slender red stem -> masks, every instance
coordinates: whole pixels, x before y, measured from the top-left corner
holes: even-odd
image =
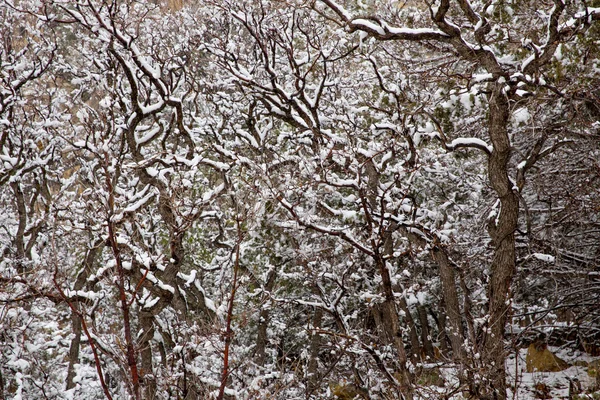
[[[237,288],[237,281],[239,266],[240,248],[242,236],[239,218],[237,222],[238,238],[238,242],[236,248],[234,267],[234,273],[232,286],[229,300],[226,323],[224,357],[221,383],[217,400],[223,400],[229,374],[229,356],[230,348],[233,337],[233,332],[231,326],[235,296]]]
[[[99,356],[96,349],[95,342],[91,334],[88,329],[87,324],[85,320],[85,316],[78,310],[68,298],[63,291],[57,281],[56,277],[58,272],[56,267],[53,278],[53,282],[60,295],[66,302],[69,306],[73,313],[79,315],[81,322],[83,330],[88,340],[89,345],[93,354],[96,369],[100,382],[102,388],[105,396],[109,400],[113,400],[112,396],[111,396],[107,385],[104,379],[103,373]]]
[[[118,285],[119,295],[123,317],[123,325],[126,344],[126,353],[127,363],[130,371],[134,395],[136,400],[141,400],[139,372],[137,366],[133,341],[131,331],[131,326],[130,309],[125,290],[125,277],[121,254],[117,242],[114,222],[112,218],[114,214],[114,191],[110,174],[108,170],[108,158],[105,154],[105,179],[109,196],[108,202],[109,210],[107,222],[108,228],[108,238],[116,263],[118,278]]]

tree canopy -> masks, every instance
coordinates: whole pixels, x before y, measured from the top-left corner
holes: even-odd
[[[600,72],[600,2],[580,0],[416,0],[404,1],[260,0],[160,1],[138,0],[0,0],[0,399],[103,399],[509,399],[532,389],[532,396],[557,395],[522,383],[525,365],[521,352],[530,345],[561,346],[584,358],[600,356]],[[582,388],[576,375],[563,382],[570,397],[600,390],[600,377],[592,362],[585,366],[592,376]]]

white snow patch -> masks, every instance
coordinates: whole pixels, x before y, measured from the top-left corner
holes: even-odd
[[[520,108],[513,113],[512,117],[515,123],[518,124],[524,123],[530,120],[531,116],[527,108],[523,107],[524,108]]]
[[[493,151],[493,147],[485,142],[484,140],[477,138],[457,138],[452,141],[448,146],[449,148],[453,149],[459,146],[477,146],[486,148],[490,153]]]
[[[539,260],[550,263],[554,263],[555,261],[555,257],[551,255],[540,253],[533,253],[532,256]]]

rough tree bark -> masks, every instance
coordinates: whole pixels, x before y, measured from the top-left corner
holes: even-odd
[[[402,339],[402,332],[390,274],[386,259],[393,255],[394,247],[393,232],[396,228],[395,226],[381,227],[377,228],[372,218],[372,211],[377,209],[377,199],[379,187],[379,174],[372,160],[368,159],[364,161],[364,170],[366,177],[367,190],[361,190],[361,196],[364,210],[371,230],[376,230],[380,237],[378,244],[374,239],[372,243],[374,263],[381,278],[381,289],[385,300],[377,306],[380,317],[375,320],[380,324],[379,329],[383,342],[392,344],[396,350],[399,364],[400,388],[403,395],[409,400],[413,399],[413,379],[407,365],[408,359],[406,349]]]
[[[73,380],[76,374],[74,366],[75,364],[79,363],[79,358],[82,328],[82,323],[80,314],[72,311],[72,322],[73,338],[70,345],[69,352],[69,362],[66,383],[66,390],[69,390],[75,387],[75,383]],[[83,263],[82,268],[77,277],[73,289],[76,292],[83,289],[90,274],[101,248],[102,242],[98,242],[88,249]]]
[[[257,330],[257,335],[254,359],[256,364],[261,367],[264,366],[266,359],[266,349],[268,340],[268,336],[267,332],[270,318],[270,309],[267,307],[262,307],[259,314],[259,324]],[[274,269],[269,272],[265,286],[265,290],[268,294],[272,291],[275,285],[277,276],[276,269]],[[268,301],[268,295],[263,298],[263,301]]]
[[[144,392],[144,399],[156,399],[157,385],[156,378],[153,371],[152,350],[150,341],[154,336],[154,316],[151,312],[141,311],[139,315],[139,324],[142,331],[138,341],[138,348],[140,348],[141,358],[140,378],[143,384]]]
[[[310,337],[309,360],[307,370],[307,399],[319,386],[318,362],[319,360],[319,351],[321,347],[321,336],[317,331],[321,329],[322,322],[324,313],[322,308],[316,307],[311,323],[313,332]]]
[[[445,312],[444,319],[447,317],[449,324],[449,338],[454,360],[460,368],[459,374],[460,380],[464,379],[463,371],[465,366],[465,350],[463,346],[464,342],[463,315],[460,307],[455,272],[445,251],[437,244],[432,251],[432,255],[438,266],[442,285],[443,302],[445,307]]]
[[[504,340],[505,328],[511,308],[510,295],[510,288],[516,269],[515,238],[514,233],[517,227],[519,208],[519,200],[513,189],[514,185],[508,175],[508,165],[511,153],[511,144],[508,134],[509,104],[507,96],[503,91],[503,84],[493,83],[489,97],[489,108],[488,133],[494,147],[488,162],[488,178],[500,202],[499,214],[488,222],[488,230],[494,248],[488,291],[488,321],[486,333],[483,337],[482,354],[483,364],[486,368],[485,375],[485,386],[479,394],[481,399],[506,399],[506,378],[505,365],[506,353]]]

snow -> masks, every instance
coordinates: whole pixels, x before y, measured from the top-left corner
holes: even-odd
[[[475,83],[476,82],[480,82],[490,80],[494,79],[493,78],[493,74],[489,73],[485,73],[483,74],[476,74],[472,77]]]
[[[143,115],[148,115],[153,113],[159,110],[164,107],[165,103],[161,100],[157,102],[148,106],[144,106],[140,105],[140,108]]]
[[[153,306],[157,304],[160,299],[159,297],[154,297],[153,299],[145,301],[143,304],[143,308],[148,309],[152,308]]]
[[[221,192],[225,189],[225,183],[223,183],[218,186],[212,190],[210,190],[204,193],[203,198],[203,202],[207,202],[216,196],[216,194],[217,194]]]
[[[152,191],[152,192],[148,194],[144,197],[140,199],[135,203],[127,207],[123,210],[123,213],[132,213],[136,211],[145,205],[151,199],[157,195]]]
[[[65,289],[64,291],[65,295],[69,298],[80,297],[86,298],[93,301],[104,297],[104,293],[99,293],[92,291],[85,291],[81,290],[75,291],[69,289]]]
[[[472,106],[471,98],[471,94],[469,93],[464,93],[459,96],[461,105],[467,110],[471,110]]]
[[[594,382],[594,378],[589,375],[586,367],[580,366],[572,366],[562,371],[556,372],[534,372],[528,373],[526,370],[526,361],[527,349],[523,348],[509,355],[506,366],[507,377],[509,382],[516,382],[516,394],[511,387],[508,398],[513,398],[525,400],[532,400],[540,397],[535,394],[536,387],[544,387],[550,391],[547,398],[558,399],[565,399],[569,398],[569,381],[576,380],[580,382],[583,390],[592,386]],[[572,352],[549,346],[548,349],[553,353],[570,364],[580,361],[590,361],[596,359],[576,351]]]
[[[551,255],[539,253],[533,253],[532,256],[539,260],[550,263],[554,263],[555,261],[555,257]]]
[[[521,66],[521,71],[524,71],[529,64],[535,59],[535,54],[533,54],[528,57],[528,58],[524,60]]]
[[[193,269],[195,270],[190,271],[189,277],[188,275],[186,278],[186,276],[182,274],[182,276],[186,279],[185,286],[188,287],[195,281],[197,273],[197,270]]]
[[[144,136],[140,137],[136,137],[136,142],[138,145],[142,145],[147,143],[151,141],[161,130],[162,129],[158,126],[148,131]]]
[[[474,28],[475,31],[479,30],[483,25],[483,19],[479,18],[478,22],[477,23]]]
[[[368,39],[361,53],[346,25],[390,36],[444,35],[435,29],[391,27],[384,22],[364,17],[356,20],[337,3],[326,0],[338,15],[316,2],[314,8],[341,23],[320,27],[321,17],[304,25],[304,16],[316,15],[314,9],[290,10],[278,4],[273,13],[252,14],[262,2],[246,2],[233,17],[221,10],[231,29],[208,35],[190,20],[203,17],[204,4],[186,15],[190,21],[165,27],[161,11],[152,15],[151,21],[102,27],[91,17],[99,38],[83,28],[76,31],[83,51],[92,48],[102,54],[81,53],[97,63],[86,78],[84,61],[63,72],[100,93],[99,118],[92,114],[95,104],[68,123],[57,112],[76,113],[80,97],[60,87],[56,103],[28,116],[32,124],[18,125],[18,119],[0,122],[10,127],[0,161],[8,170],[15,166],[28,200],[26,235],[33,246],[25,277],[34,287],[54,293],[51,268],[58,265],[57,284],[73,288],[90,242],[98,249],[85,290],[64,292],[73,299],[89,300],[81,307],[100,344],[118,356],[122,316],[115,308],[115,263],[106,244],[107,197],[104,161],[113,175],[118,242],[122,245],[124,269],[137,269],[126,277],[130,291],[142,289],[142,300],[131,308],[133,323],[141,311],[165,306],[154,318],[154,339],[187,359],[170,369],[161,364],[164,357],[154,345],[152,364],[158,377],[189,372],[191,381],[219,386],[223,355],[223,323],[195,314],[181,315],[178,302],[161,304],[172,293],[190,301],[193,293],[220,318],[226,316],[234,262],[231,249],[214,245],[215,238],[228,245],[240,240],[243,268],[235,300],[234,341],[230,356],[236,371],[227,386],[241,398],[248,397],[243,388],[255,387],[255,398],[268,398],[269,390],[283,398],[299,398],[306,393],[298,368],[306,366],[315,307],[324,308],[321,355],[336,354],[318,360],[323,368],[335,367],[331,379],[341,379],[354,366],[364,379],[364,387],[374,398],[390,387],[361,344],[381,355],[384,367],[397,368],[395,350],[377,342],[378,328],[363,321],[372,319],[370,306],[382,300],[381,276],[373,261],[383,254],[395,295],[427,306],[433,325],[444,283],[436,271],[431,252],[434,238],[445,244],[459,272],[465,268],[469,293],[464,293],[456,282],[462,301],[473,300],[473,317],[483,325],[487,292],[486,280],[494,250],[482,220],[493,198],[485,158],[475,154],[451,154],[444,150],[465,147],[494,152],[484,125],[489,106],[485,94],[488,87],[507,87],[521,95],[542,80],[521,57],[523,49],[498,43],[507,38],[518,44],[524,16],[519,13],[489,35],[491,46],[445,42],[426,48]],[[15,303],[5,307],[7,333],[2,358],[12,357],[7,380],[13,397],[34,398],[33,384],[44,384],[39,371],[48,371],[48,389],[64,388],[71,330],[68,307],[43,298],[27,303],[46,304],[51,313],[36,313]],[[4,193],[5,212],[0,217],[1,237],[10,255],[0,260],[0,273],[8,279],[7,294],[19,295],[25,284],[12,285],[14,241],[20,220],[11,191]],[[527,110],[524,101],[511,101],[510,124],[528,123],[541,133],[551,114],[544,90],[539,90]],[[89,343],[82,343],[76,381],[79,387],[70,391],[69,398],[101,398]],[[454,63],[460,55],[445,52],[453,45],[502,54],[500,69],[490,75],[480,61]],[[268,350],[265,368],[252,363],[253,335],[261,311],[268,309]],[[115,395],[123,397],[127,390],[108,351],[99,353]],[[273,46],[269,61],[248,33],[240,40],[236,17],[259,29],[258,36]],[[550,254],[532,253],[528,260],[551,269],[587,273],[561,264]],[[530,387],[540,376],[515,373],[517,398],[531,399]],[[528,165],[524,158],[533,142],[524,138],[515,142],[512,161],[523,171]],[[376,59],[383,86],[401,96],[403,104],[387,103],[367,57]],[[300,347],[300,360],[291,368],[279,364],[277,342],[283,352]],[[181,271],[172,279],[169,259],[180,238],[185,255],[176,262]],[[128,118],[143,121],[136,127],[133,148],[123,140]],[[39,219],[51,245],[42,250],[32,228]],[[433,117],[453,124],[445,147]],[[139,104],[134,103],[125,71],[140,83]],[[53,67],[41,85],[33,84],[33,95],[44,92],[58,70]],[[568,52],[576,42],[558,48],[554,58],[571,63]],[[74,163],[82,167],[70,184],[61,174]],[[233,54],[205,52],[205,38]],[[43,130],[45,120],[61,122],[58,134]],[[439,367],[452,376],[458,373],[448,356]],[[129,10],[117,4],[116,13],[145,11],[144,5],[133,4]],[[477,368],[483,355],[469,353],[469,364]],[[245,126],[250,113],[256,122],[257,136]],[[429,12],[406,7],[397,14],[417,12],[426,20]],[[314,143],[314,125],[324,124],[319,143]],[[127,64],[113,69],[114,54],[126,58]],[[374,163],[377,177],[367,176],[365,161]],[[492,1],[489,8],[514,7],[515,3]],[[453,82],[438,81],[445,64]],[[419,152],[412,155],[406,135],[412,135]],[[36,185],[46,181],[49,193],[36,194]],[[548,382],[564,385],[563,375],[550,375]],[[313,394],[318,397],[331,389],[326,381]],[[433,389],[419,387],[431,398],[442,398]],[[500,213],[498,202],[490,212],[491,224]],[[447,16],[471,31],[468,20]],[[180,63],[179,53],[201,58]],[[315,95],[322,86],[330,86],[317,103]],[[176,117],[183,117],[186,132],[179,132]],[[68,67],[68,54],[59,59],[59,68]],[[403,163],[408,153],[417,159],[413,165]],[[263,287],[270,278],[275,283],[269,294]],[[79,2],[73,6],[83,11],[92,3]],[[26,107],[32,109],[45,99],[33,99]],[[182,135],[189,132],[193,144],[189,148]],[[484,20],[475,18],[471,25],[481,29]],[[106,52],[110,37],[117,53]],[[148,276],[141,288],[137,271]],[[242,232],[236,232],[235,219],[242,221]],[[293,59],[306,64],[294,71]],[[521,368],[518,353],[513,364],[509,367]],[[106,16],[111,11],[101,6],[97,12]],[[48,160],[30,154],[54,154]],[[12,132],[22,130],[23,143]],[[569,370],[572,377],[582,373],[581,369]],[[459,387],[451,381],[446,393]],[[184,116],[172,105],[180,102]],[[518,126],[508,125],[509,132],[518,132]],[[564,386],[552,395],[564,396]],[[473,4],[480,13],[486,5]],[[405,72],[406,60],[415,60]],[[94,384],[100,395],[92,396]],[[541,207],[534,197],[532,207]]]
[[[145,269],[141,268],[140,271],[146,278],[149,281],[153,283],[161,289],[167,291],[172,292],[170,293],[175,294],[175,289],[170,285],[166,284],[159,279],[151,272]]]
[[[385,35],[385,31],[381,26],[377,24],[372,21],[364,19],[356,19],[352,21],[353,26],[354,25],[370,31],[373,31],[380,35]]]
[[[5,168],[9,169],[17,165],[18,161],[18,158],[14,157],[11,157],[7,155],[0,155],[0,161],[1,159],[4,163],[5,161]]]
[[[513,113],[512,118],[513,120],[517,125],[528,121],[531,119],[531,115],[526,107],[523,107],[518,109]]]
[[[349,20],[351,19],[351,17],[350,13],[343,8],[343,7],[333,0],[330,0],[329,2],[334,10],[342,15],[344,19]]]
[[[129,46],[133,54],[135,59],[139,64],[142,70],[147,73],[153,78],[157,80],[161,77],[161,72],[159,68],[155,68],[151,66],[152,59],[150,57],[142,56],[140,51],[134,43],[130,43]]]
[[[386,28],[389,32],[393,34],[404,35],[408,35],[431,34],[437,34],[445,36],[444,32],[437,30],[425,28],[408,28],[390,27],[386,26]]]
[[[208,309],[216,314],[217,314],[217,308],[214,302],[208,297],[207,296],[205,290],[201,285],[199,281],[200,280],[194,280],[194,284],[196,288],[199,292],[203,294],[205,304]]]
[[[452,141],[448,146],[451,150],[459,146],[472,147],[482,147],[486,149],[490,154],[493,150],[493,147],[485,142],[484,140],[477,138],[457,138]]]

